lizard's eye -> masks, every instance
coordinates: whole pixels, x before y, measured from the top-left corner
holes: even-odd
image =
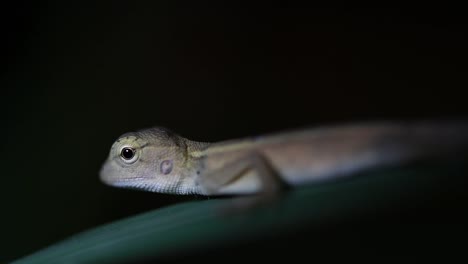
[[[137,158],[136,154],[136,150],[132,148],[128,147],[125,147],[121,149],[120,155],[123,160],[127,163],[131,163],[135,162]]]

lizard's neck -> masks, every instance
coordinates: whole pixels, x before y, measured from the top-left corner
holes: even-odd
[[[212,144],[213,143],[203,142],[194,141],[186,139],[185,138],[186,150],[186,156],[188,160],[192,159],[196,160],[201,158],[205,156],[206,155],[206,151]]]
[[[198,178],[203,168],[203,160],[205,156],[205,150],[211,145],[210,143],[193,141],[183,138],[181,138],[183,142],[183,148],[180,150],[186,153],[182,153],[185,158],[185,161],[181,168],[179,172],[180,177],[180,181],[178,184],[179,192],[182,194],[203,194],[201,189],[197,186]]]

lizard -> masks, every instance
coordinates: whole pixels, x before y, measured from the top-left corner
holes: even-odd
[[[468,145],[468,123],[451,121],[438,121],[396,122],[387,121],[383,122],[332,124],[293,130],[288,130],[256,136],[225,140],[218,142],[202,142],[190,140],[163,127],[153,127],[123,134],[113,143],[108,156],[100,171],[100,180],[110,186],[162,193],[182,195],[202,195],[206,196],[271,194],[300,185],[318,183],[347,178],[369,169],[400,165],[422,160],[440,160],[461,157],[467,153]]]

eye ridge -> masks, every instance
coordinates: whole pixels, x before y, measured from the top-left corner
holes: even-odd
[[[135,155],[135,149],[129,147],[126,147],[122,148],[122,149],[120,154],[123,159],[127,160],[131,160]]]

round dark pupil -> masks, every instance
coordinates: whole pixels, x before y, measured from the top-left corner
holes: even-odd
[[[133,158],[134,154],[135,154],[133,149],[129,148],[123,148],[121,152],[121,156],[125,159],[128,159],[126,160]]]

